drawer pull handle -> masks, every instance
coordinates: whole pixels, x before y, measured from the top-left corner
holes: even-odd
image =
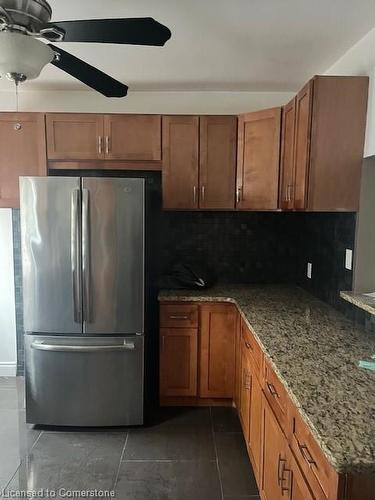
[[[184,315],[170,315],[169,317],[170,319],[179,320],[188,320],[189,318],[188,316]]]
[[[245,389],[250,390],[251,386],[251,376],[249,372],[245,370],[243,374],[243,381],[244,387]]]
[[[300,444],[298,445],[302,455],[306,462],[311,466],[313,465],[316,466],[316,462],[311,455],[311,454],[307,446],[305,445],[300,445]]]
[[[282,470],[281,485],[280,483],[281,489],[281,493],[283,497],[285,492],[287,494],[289,495],[291,483],[291,470],[286,468],[285,465],[283,465]],[[286,480],[287,481],[288,481],[286,486],[284,485]],[[287,474],[287,477],[285,477],[285,474]]]
[[[278,476],[278,485],[281,486],[281,484],[283,476],[283,471],[285,467],[285,464],[286,460],[281,458],[281,456],[279,453],[278,462],[277,474]]]
[[[270,393],[273,397],[275,397],[279,398],[279,395],[276,389],[272,383],[267,382],[267,386]]]

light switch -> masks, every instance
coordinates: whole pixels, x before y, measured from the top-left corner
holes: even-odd
[[[312,275],[312,263],[308,262],[307,265],[307,278],[311,279]]]
[[[348,270],[352,270],[352,250],[350,249],[346,249],[345,256],[345,268]]]

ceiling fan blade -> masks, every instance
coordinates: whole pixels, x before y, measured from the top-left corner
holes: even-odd
[[[163,46],[171,36],[171,31],[165,26],[156,21],[149,16],[144,18],[95,19],[91,20],[78,20],[55,22],[49,23],[44,25],[41,30],[43,35],[53,41],[76,42],[94,42],[103,43],[126,44],[158,46]],[[55,39],[53,31],[54,28],[65,33],[62,40]],[[50,29],[52,33],[48,33]]]
[[[107,97],[123,97],[127,95],[128,87],[124,84],[116,80],[103,72],[56,46],[49,44],[50,47],[54,50],[58,57],[53,60],[51,64],[66,72],[88,86]]]

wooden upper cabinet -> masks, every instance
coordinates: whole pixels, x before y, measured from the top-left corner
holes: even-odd
[[[199,150],[199,116],[175,116],[163,116],[162,121],[162,138],[163,160],[162,178],[163,194],[163,207],[166,209],[197,209],[199,206],[199,162],[198,158]]]
[[[313,79],[313,101],[310,158],[310,172],[308,190],[308,200],[307,209],[314,211],[344,210],[355,211],[359,208],[360,185],[365,135],[368,89],[368,77],[335,76],[318,76]]]
[[[278,205],[279,177],[281,111],[279,107],[256,112],[240,115],[238,125],[238,148],[237,171],[237,208],[241,209],[264,210],[270,210],[277,209]]]
[[[233,116],[200,116],[200,180],[199,207],[202,209],[234,209],[235,203],[235,183],[236,161],[237,137],[237,117]]]
[[[0,113],[0,207],[11,208],[15,208],[19,207],[19,176],[47,176],[45,130],[44,115],[35,113]]]
[[[198,331],[194,328],[160,328],[160,397],[177,396],[197,396],[197,373]]]
[[[368,86],[368,77],[326,76],[316,76],[302,88],[294,100],[284,108],[282,143],[282,166],[280,196],[280,208],[314,211],[357,211],[359,204],[361,169],[363,158],[366,118]],[[294,141],[292,146],[293,112],[294,116]],[[292,168],[290,160],[294,157]],[[292,182],[291,173],[294,169]]]
[[[282,121],[281,149],[280,170],[280,192],[279,196],[280,204],[280,208],[287,209],[294,208],[293,192],[294,180],[294,147],[296,98],[294,98],[283,108]]]
[[[47,148],[49,160],[110,160],[133,161],[161,161],[161,115],[153,115],[119,114],[108,115],[86,114],[47,114],[46,120],[47,134]]]
[[[200,333],[200,397],[223,398],[233,398],[234,393],[235,373],[235,343],[237,316],[236,306],[231,305],[202,305],[200,308],[201,312]]]
[[[161,161],[161,115],[115,114],[112,115],[105,115],[104,120],[104,147],[106,159],[120,160]]]
[[[299,209],[304,209],[307,205],[307,193],[309,168],[310,142],[311,126],[312,108],[313,82],[309,81],[297,95],[296,99],[295,136],[295,170],[294,174],[295,178],[291,190],[294,208]]]
[[[104,121],[102,115],[90,114],[46,114],[47,150],[48,159],[53,160],[87,160],[104,159]]]

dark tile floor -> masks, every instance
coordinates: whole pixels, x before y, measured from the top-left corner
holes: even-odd
[[[167,408],[156,411],[148,426],[143,428],[97,429],[37,429],[25,423],[23,379],[0,378],[0,490],[44,491],[44,496],[37,498],[66,498],[71,490],[112,492],[118,500],[254,500],[259,498],[255,480],[251,469],[237,416],[231,408]],[[55,496],[48,495],[47,489],[57,492]],[[104,498],[99,494],[93,498]]]

